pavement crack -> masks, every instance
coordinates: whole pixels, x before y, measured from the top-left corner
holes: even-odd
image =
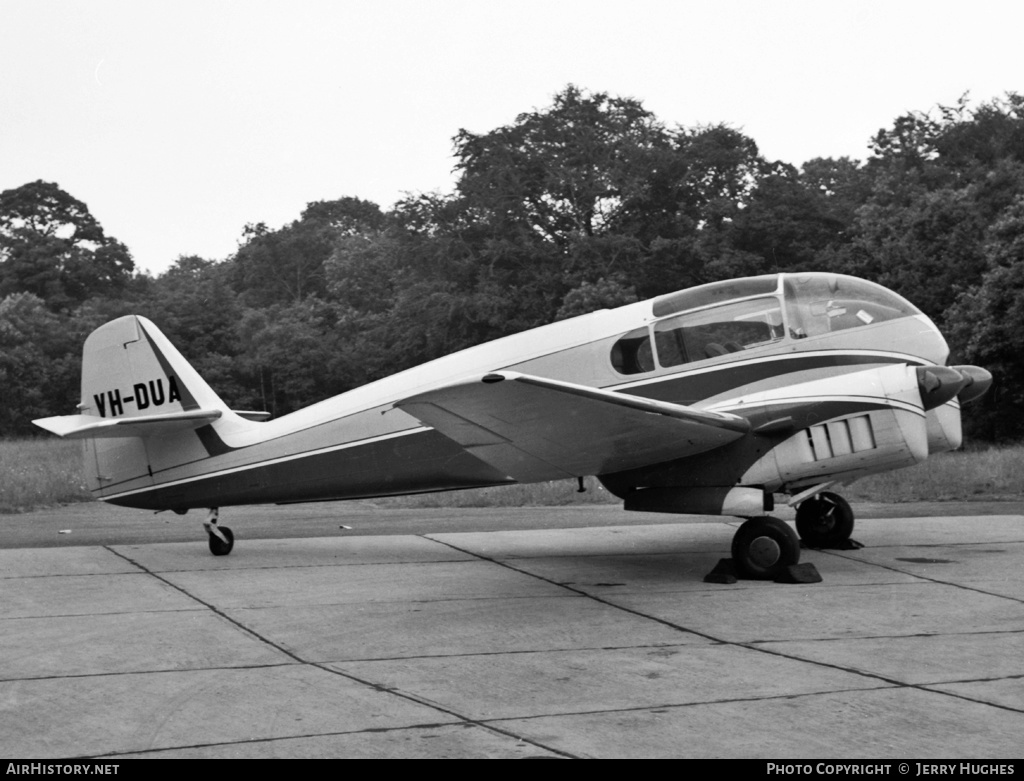
[[[138,567],[150,576],[194,601],[239,629],[244,633],[254,638],[299,663],[304,664],[309,664],[288,648],[262,635],[214,605],[204,600],[160,574],[155,572],[128,556],[108,546],[104,546],[107,550]]]
[[[997,593],[965,584],[928,576],[884,563],[867,561],[854,556],[830,551],[822,551],[828,554],[864,565],[871,566],[915,578],[924,582],[950,586],[961,590],[1004,599],[1015,602],[1024,604],[1024,598]],[[936,547],[946,547],[944,546],[932,546]]]
[[[191,599],[262,643],[278,651],[299,664],[315,668],[346,679],[379,692],[398,697],[456,718],[460,723],[475,724],[489,730],[496,731],[506,736],[513,737],[513,733],[484,725],[477,720],[424,698],[331,667],[325,663],[314,662],[304,659],[289,648],[266,637],[212,604],[191,593],[186,589],[128,556],[105,545],[107,550],[137,567],[142,571]],[[547,747],[530,739],[519,736],[514,736],[520,740],[564,756],[570,756],[563,752]]]
[[[461,548],[449,542],[437,540],[439,542],[465,554],[473,556],[478,559],[504,568],[554,586],[603,605],[658,623],[675,630],[698,636],[717,643],[727,643],[727,641],[699,631],[687,628],[664,619],[622,606],[592,594],[565,582],[561,582],[518,568],[507,562],[482,555],[467,549]]]

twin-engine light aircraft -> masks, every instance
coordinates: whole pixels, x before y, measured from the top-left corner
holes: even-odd
[[[981,396],[992,382],[987,370],[970,366],[947,367],[948,347],[936,326],[908,301],[875,283],[828,273],[784,273],[714,283],[556,323],[457,352],[270,421],[264,413],[232,411],[148,319],[126,315],[95,330],[84,343],[80,414],[40,419],[34,423],[62,437],[83,439],[89,490],[102,502],[155,510],[210,509],[205,524],[212,553],[225,556],[233,548],[233,533],[217,523],[219,506],[351,499],[575,478],[593,475],[630,510],[746,517],[731,543],[735,566],[743,577],[774,578],[799,560],[800,540],[789,525],[768,515],[777,493],[796,506],[796,528],[807,546],[834,547],[848,541],[854,524],[850,505],[829,488],[869,474],[912,465],[961,444],[960,403]]]

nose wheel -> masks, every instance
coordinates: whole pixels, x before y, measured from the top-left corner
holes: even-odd
[[[738,530],[734,536],[732,544],[732,558],[738,574],[748,579],[773,580],[783,575],[789,567],[798,563],[800,556],[800,541],[798,536],[786,523],[775,517],[766,516],[748,519]]]

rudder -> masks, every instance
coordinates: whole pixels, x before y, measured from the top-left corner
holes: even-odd
[[[224,403],[152,322],[140,316],[128,315],[101,326],[88,337],[83,348],[82,386],[80,410],[84,413],[102,418],[135,417],[203,409],[228,409]]]
[[[33,422],[58,436],[85,440],[85,471],[88,487],[98,498],[105,499],[118,494],[142,490],[154,484],[154,473],[209,457],[210,453],[195,432],[225,417],[237,424],[249,425],[235,415],[153,323],[141,316],[127,315],[105,324],[90,334],[83,347],[81,395],[78,414],[41,419]]]

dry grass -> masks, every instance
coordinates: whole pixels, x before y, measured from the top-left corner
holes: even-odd
[[[938,454],[919,466],[862,479],[842,491],[851,499],[888,503],[922,501],[1015,499],[1024,497],[1024,445]],[[19,440],[0,440],[0,513],[22,512],[43,507],[92,500],[84,485],[80,443],[52,439],[23,439]],[[614,504],[619,502],[594,479],[588,477],[586,493],[577,493],[575,480],[418,495],[374,500],[378,506],[400,508],[558,506],[578,504]]]
[[[24,439],[20,440],[0,440],[0,513],[21,512],[47,506],[92,500],[84,484],[82,469],[82,445],[78,442],[49,439]]]
[[[1014,445],[936,454],[922,464],[906,469],[870,476],[855,483],[846,490],[848,497],[886,503],[922,501],[954,501],[1017,499],[1024,497],[1024,446]]]

